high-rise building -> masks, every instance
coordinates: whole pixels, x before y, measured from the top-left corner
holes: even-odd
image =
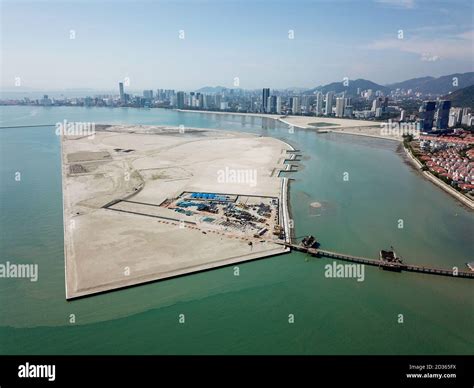
[[[262,112],[264,113],[268,113],[269,109],[268,108],[268,98],[270,95],[270,89],[268,88],[263,88],[262,93]]]
[[[405,110],[401,110],[400,115],[400,120],[398,121],[403,122],[406,120],[406,112]]]
[[[209,95],[206,94],[205,96],[204,94],[203,107],[205,109],[213,108],[214,106],[213,100],[213,96]]]
[[[124,92],[124,86],[122,82],[121,83],[120,81],[119,86],[120,99],[123,103],[125,99]]]
[[[153,98],[153,90],[144,90],[143,93],[143,97],[148,100],[152,100]]]
[[[301,108],[304,114],[310,112],[311,98],[309,95],[303,95],[301,99]]]
[[[454,127],[457,125],[456,115],[454,113],[450,113],[448,124],[449,128]]]
[[[301,105],[299,97],[292,97],[291,100],[292,114],[297,114],[301,113]]]
[[[419,110],[421,122],[421,127],[422,131],[427,132],[431,132],[433,127],[433,123],[435,112],[436,106],[436,102],[434,101],[424,101]]]
[[[349,105],[346,105],[344,108],[344,117],[352,117],[353,115],[353,106]]]
[[[455,110],[456,116],[456,125],[459,125],[461,123],[462,117],[462,110],[463,112],[462,108],[456,108],[456,112]]]
[[[220,107],[222,100],[222,95],[220,94],[216,94],[215,97],[215,106],[220,109]]]
[[[325,111],[325,115],[331,115],[332,113],[332,108],[334,93],[332,92],[328,92],[326,95],[326,102]]]
[[[471,114],[471,109],[469,108],[463,108],[462,113],[461,124],[464,125],[469,125],[469,123],[471,119],[472,115]]]
[[[281,96],[277,96],[276,101],[276,112],[277,114],[281,114],[282,112],[282,101]]]
[[[316,102],[315,111],[316,115],[320,115],[323,114],[323,94],[320,92],[319,91],[316,95]]]
[[[343,117],[344,113],[345,100],[343,97],[339,97],[337,98],[336,99],[336,108],[335,113],[336,117]]]
[[[46,106],[48,106],[52,105],[52,100],[47,96],[49,95],[44,95],[42,99],[41,100],[41,105]]]
[[[377,98],[374,99],[372,103],[372,107],[371,109],[374,113],[376,110],[376,109],[381,107],[381,99],[377,97]]]
[[[277,113],[277,96],[273,96],[275,95],[268,97],[268,106],[270,113]]]
[[[448,128],[449,114],[449,113],[451,106],[451,101],[447,100],[441,100],[437,102],[436,109],[436,129],[442,130]]]
[[[185,92],[181,91],[177,92],[177,108],[179,109],[183,109],[185,106]]]

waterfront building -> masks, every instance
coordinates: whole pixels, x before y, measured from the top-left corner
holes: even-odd
[[[44,95],[40,102],[40,104],[44,106],[48,106],[52,105],[52,100],[47,96],[49,95]]]
[[[277,113],[277,96],[273,95],[268,98],[268,102],[267,105],[270,113]]]
[[[281,96],[277,96],[276,101],[276,112],[277,114],[281,114],[282,112],[282,103]]]
[[[261,108],[263,113],[268,113],[269,109],[268,108],[268,99],[270,95],[270,89],[268,88],[263,88],[262,91],[262,106]]]
[[[462,108],[451,108],[449,112],[449,116],[448,127],[455,127],[461,123],[462,115]]]
[[[424,132],[430,132],[432,131],[435,112],[436,106],[436,102],[434,101],[424,101],[419,110],[420,117],[421,121],[421,130]]]
[[[176,104],[178,109],[183,109],[185,106],[185,92],[181,91],[178,91],[177,96],[177,100]]]
[[[295,97],[297,96],[291,98],[292,115],[293,114],[297,114],[301,113],[301,105],[299,97]]]
[[[323,94],[320,92],[319,91],[316,95],[316,101],[315,112],[318,116],[319,115],[323,114]]]
[[[339,97],[337,98],[336,99],[336,107],[335,116],[338,117],[343,117],[344,113],[345,100],[343,97]]]
[[[119,91],[120,97],[120,101],[123,102],[125,101],[124,88],[124,86],[122,82],[120,82],[119,85]]]
[[[372,103],[372,108],[370,109],[374,112],[376,112],[377,108],[380,108],[381,106],[381,99],[377,97],[377,98],[374,99]]]
[[[348,105],[344,107],[344,117],[348,117],[348,118],[352,117],[353,113],[353,106],[349,105]]]
[[[333,92],[328,92],[326,95],[326,102],[325,111],[325,115],[331,115],[332,113],[332,105],[334,94]]]
[[[304,114],[305,112],[305,114],[310,112],[310,105],[311,103],[310,96],[306,95],[303,95],[301,99],[301,109]]]
[[[144,90],[143,93],[143,97],[148,100],[152,100],[153,98],[153,90]]]
[[[451,101],[447,100],[441,100],[437,102],[436,109],[436,118],[435,123],[436,129],[440,130],[447,129],[448,127],[449,116],[449,112],[451,107]]]
[[[220,94],[216,94],[215,97],[215,105],[219,110],[221,105],[222,99],[222,95]]]

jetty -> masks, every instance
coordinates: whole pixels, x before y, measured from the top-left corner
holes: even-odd
[[[314,257],[322,257],[368,265],[375,266],[387,271],[400,272],[404,271],[461,278],[467,278],[474,279],[474,271],[461,271],[456,268],[450,269],[421,265],[408,264],[403,262],[396,254],[393,250],[389,251],[381,250],[379,259],[375,259],[326,250],[320,249],[319,243],[314,236],[305,236],[300,244],[296,244],[289,242],[280,242],[278,243],[297,251],[309,254]]]

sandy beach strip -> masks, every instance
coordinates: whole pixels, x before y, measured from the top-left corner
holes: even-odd
[[[382,134],[382,126],[383,122],[342,118],[307,116],[287,116],[270,114],[252,113],[229,112],[194,110],[179,109],[176,111],[192,113],[228,115],[234,115],[272,119],[296,128],[313,130],[319,133],[333,132],[334,133],[345,134],[391,140],[402,141],[402,136],[386,135]],[[319,125],[313,126],[314,123]]]

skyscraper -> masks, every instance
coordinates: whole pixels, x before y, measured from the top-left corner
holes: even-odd
[[[436,105],[436,101],[424,101],[419,110],[421,122],[421,125],[422,131],[427,132],[431,132],[433,127],[433,123]]]
[[[144,90],[143,93],[143,97],[148,100],[154,99],[153,98],[153,90]]]
[[[269,109],[268,104],[268,98],[270,95],[270,89],[268,88],[263,88],[262,93],[262,112],[264,113],[268,113]]]
[[[308,113],[310,110],[311,100],[311,96],[307,95],[303,95],[301,98],[301,108],[303,112],[304,113]]]
[[[124,93],[124,87],[122,82],[121,83],[120,81],[119,86],[120,99],[123,103],[125,98]]]
[[[331,115],[332,113],[332,108],[334,92],[328,92],[326,95],[326,102],[325,111],[325,115]]]
[[[403,122],[406,120],[406,112],[405,110],[401,110],[400,115],[400,120],[398,121]]]
[[[292,114],[297,114],[301,113],[301,106],[299,97],[293,97],[291,98]]]
[[[447,100],[441,100],[437,102],[436,111],[436,128],[441,130],[449,128],[448,127],[449,117],[449,113],[451,106],[451,101]]]
[[[335,113],[336,117],[343,117],[344,113],[345,100],[343,97],[339,97],[337,98],[336,99],[336,109]]]
[[[372,107],[371,109],[374,113],[376,110],[376,109],[381,107],[382,106],[382,102],[380,98],[378,97],[374,99],[372,103]]]
[[[315,111],[316,115],[324,114],[323,113],[323,94],[320,92],[319,91],[316,95],[316,102]]]
[[[267,106],[269,110],[270,113],[277,113],[277,96],[273,96],[275,95],[268,97],[268,102]]]
[[[282,112],[282,104],[281,97],[279,96],[277,96],[276,103],[276,112],[277,114],[281,114]]]
[[[185,106],[185,93],[183,91],[179,91],[178,93],[177,91],[177,108],[179,109],[183,109]]]

